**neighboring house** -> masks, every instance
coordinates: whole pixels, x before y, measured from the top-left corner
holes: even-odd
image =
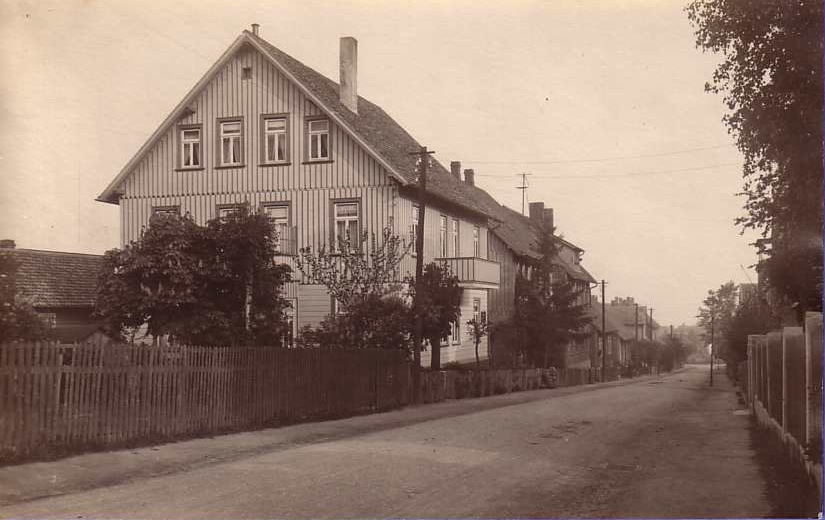
[[[103,257],[99,255],[25,249],[17,249],[12,240],[4,240],[1,251],[10,254],[18,264],[16,279],[17,294],[31,304],[40,317],[53,329],[53,336],[60,340],[65,337],[73,342],[87,339],[99,328],[100,320],[92,317],[95,305],[98,277]]]
[[[337,237],[365,232],[379,236],[383,228],[390,227],[396,235],[411,239],[415,232],[424,232],[424,260],[444,259],[459,278],[462,288],[461,317],[442,352],[442,362],[474,360],[474,348],[463,324],[473,316],[487,314],[488,294],[499,287],[500,265],[488,258],[489,204],[472,182],[472,174],[448,171],[436,161],[429,170],[425,230],[415,230],[417,183],[416,152],[421,145],[383,110],[357,94],[357,42],[352,38],[341,38],[340,84],[334,82],[261,39],[255,24],[252,31],[242,32],[97,198],[102,202],[120,205],[122,245],[136,239],[154,211],[189,214],[199,225],[246,202],[268,213],[280,232],[280,261],[294,267],[294,256],[299,248],[337,244]],[[319,323],[335,306],[325,288],[295,274],[296,281],[285,289],[292,304],[294,329]],[[405,258],[400,274],[414,273],[414,257]],[[487,357],[486,339],[479,350]]]
[[[490,258],[501,264],[501,279],[500,290],[491,294],[490,319],[495,323],[506,323],[513,315],[515,296],[515,281],[518,273],[527,276],[540,257],[537,247],[540,227],[545,226],[552,228],[554,224],[553,210],[539,201],[529,204],[530,217],[526,217],[504,206],[498,205],[494,213],[496,220],[491,226]],[[558,268],[555,274],[575,286],[579,294],[578,304],[590,306],[590,289],[595,280],[581,263],[584,250],[561,237],[557,237],[558,254],[555,263]],[[590,367],[593,346],[590,342],[589,328],[583,332],[583,338],[566,346],[565,367]],[[511,338],[496,338],[492,338],[493,358],[513,356]]]
[[[604,360],[602,360],[602,305],[594,295],[590,309],[593,324],[591,342],[594,347],[592,351],[591,366],[600,368],[603,364],[609,368],[626,367],[632,363],[632,350],[634,342],[634,335],[624,324],[624,314],[620,310],[609,305],[605,306],[604,326],[606,330],[604,337],[607,345]]]

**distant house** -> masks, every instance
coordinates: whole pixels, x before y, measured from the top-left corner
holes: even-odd
[[[592,351],[591,366],[596,367],[605,366],[609,368],[626,367],[632,363],[632,352],[634,341],[634,333],[624,324],[625,316],[621,310],[610,305],[605,305],[605,315],[603,320],[601,302],[593,296],[590,312],[592,319],[592,344],[596,346]],[[602,325],[604,321],[605,332],[604,337],[606,344],[606,349],[602,360]]]
[[[29,302],[37,313],[52,329],[52,335],[58,340],[72,343],[85,340],[97,333],[101,321],[92,316],[95,306],[98,277],[103,256],[98,255],[26,249],[17,249],[13,241],[4,239],[0,251],[10,254],[18,264],[16,279],[17,294]]]
[[[542,226],[554,227],[554,214],[552,208],[545,208],[543,202],[534,202],[529,205],[530,217],[525,216],[504,206],[496,205],[495,214],[497,222],[491,225],[490,258],[501,264],[501,281],[499,290],[490,295],[490,319],[495,323],[503,323],[511,319],[514,309],[516,276],[520,273],[527,276],[540,257],[537,247]],[[555,274],[573,285],[579,294],[577,304],[589,306],[591,285],[596,281],[581,263],[584,250],[561,237],[557,237],[558,255],[554,262],[558,269]],[[583,331],[583,339],[565,346],[565,367],[588,367],[591,363],[593,347],[589,330]],[[512,356],[513,345],[509,338],[496,337],[491,338],[494,359]]]

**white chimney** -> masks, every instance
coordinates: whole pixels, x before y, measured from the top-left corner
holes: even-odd
[[[358,99],[357,88],[357,40],[352,37],[342,37],[340,40],[340,69],[339,94],[341,103],[347,107],[352,112],[357,114]]]
[[[259,34],[259,29],[260,25],[256,23],[252,23],[254,24],[251,24],[252,30],[253,35],[258,36]]]

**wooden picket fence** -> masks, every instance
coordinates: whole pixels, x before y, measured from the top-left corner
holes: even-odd
[[[169,346],[155,347],[97,343],[67,346],[50,343],[14,343],[0,345],[0,460],[22,459],[43,450],[120,446],[133,443],[244,429],[313,417],[336,417],[399,407],[409,403],[409,364],[403,352],[387,350],[330,350],[239,347],[225,348]]]
[[[804,327],[787,327],[780,331],[762,335],[749,335],[748,340],[748,349],[746,393],[759,418],[768,422],[783,435],[784,439],[794,446],[801,458],[808,458],[817,463],[821,463],[822,423],[822,313],[807,313]]]

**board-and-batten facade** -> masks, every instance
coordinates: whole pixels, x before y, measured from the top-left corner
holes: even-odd
[[[199,225],[219,215],[220,209],[247,202],[255,209],[278,205],[281,217],[287,219],[281,261],[294,266],[292,255],[301,247],[317,248],[332,241],[336,221],[356,214],[357,230],[378,234],[389,225],[396,234],[408,238],[413,228],[414,192],[398,165],[374,150],[387,143],[369,143],[369,137],[352,130],[359,117],[372,117],[364,125],[391,124],[380,117],[390,118],[382,111],[363,115],[345,113],[343,90],[340,103],[333,103],[319,85],[330,81],[303,66],[285,66],[289,58],[267,44],[256,35],[245,31],[188,95],[98,199],[121,206],[121,243],[137,240],[154,211],[173,211],[190,215]],[[483,311],[486,316],[487,292],[498,287],[498,264],[487,261],[487,218],[478,208],[453,202],[447,197],[434,196],[428,203],[425,225],[425,261],[446,257],[463,283],[462,323]],[[296,328],[316,324],[332,311],[332,303],[325,287],[298,281],[287,286],[285,295],[293,301]],[[452,336],[441,357],[444,362],[474,359],[474,350],[462,324],[458,340]],[[409,135],[393,127],[387,130],[410,140],[397,143],[404,155],[418,147]],[[414,258],[405,258],[401,275],[414,272]],[[270,127],[282,135],[275,140],[265,144]],[[448,227],[444,236],[441,224],[445,219]],[[486,358],[486,341],[480,350]]]

